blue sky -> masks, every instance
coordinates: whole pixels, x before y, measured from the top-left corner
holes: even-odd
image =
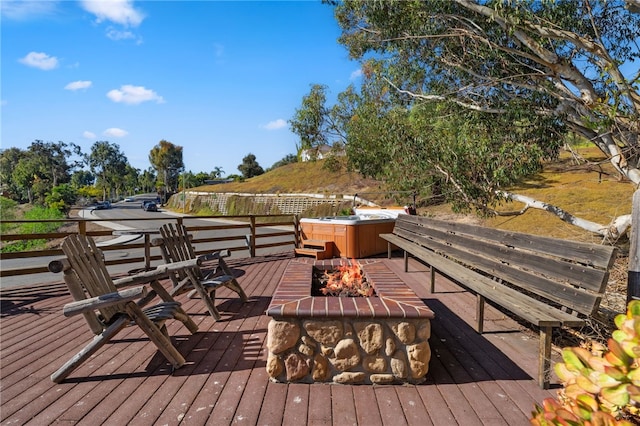
[[[34,141],[77,143],[88,153],[93,142],[105,140],[119,145],[132,166],[143,170],[149,167],[148,153],[162,138],[182,147],[186,170],[209,172],[220,166],[226,174],[239,174],[237,167],[247,153],[253,153],[262,167],[266,168],[287,155],[295,153],[298,139],[289,129],[288,123],[312,84],[325,84],[332,98],[359,79],[359,64],[349,60],[347,50],[337,43],[340,32],[331,7],[316,1],[96,1],[30,1],[2,0],[1,43],[1,148],[17,147],[25,149]]]

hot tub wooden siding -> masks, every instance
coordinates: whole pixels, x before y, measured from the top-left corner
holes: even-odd
[[[305,239],[330,241],[334,242],[333,257],[356,258],[363,258],[387,252],[387,242],[378,236],[383,233],[391,233],[396,220],[366,220],[352,221],[308,219],[301,219],[301,225],[302,237]]]

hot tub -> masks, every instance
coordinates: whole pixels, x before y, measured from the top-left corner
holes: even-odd
[[[365,215],[337,216],[330,216],[318,218],[304,218],[300,220],[302,236],[303,239],[333,241],[333,257],[362,258],[387,252],[387,242],[378,237],[383,233],[391,233],[395,223],[395,218],[380,214],[369,214]]]

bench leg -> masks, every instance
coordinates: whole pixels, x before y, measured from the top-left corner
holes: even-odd
[[[430,292],[433,293],[435,292],[435,270],[432,265],[431,267],[430,265]]]
[[[405,249],[403,253],[404,261],[404,271],[407,272],[408,272],[408,253]]]
[[[482,334],[483,332],[484,311],[485,307],[485,298],[481,295],[477,294],[477,306],[476,304],[477,311],[477,316],[476,321],[477,319],[476,329],[478,333]]]
[[[391,259],[392,255],[392,245],[389,241],[388,244],[387,251],[388,259]]]
[[[539,386],[543,389],[549,389],[551,370],[551,349],[552,327],[541,327],[540,331],[539,356],[538,379]]]

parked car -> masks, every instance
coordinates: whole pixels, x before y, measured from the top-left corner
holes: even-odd
[[[143,208],[146,211],[152,211],[157,212],[158,210],[157,204],[156,203],[152,201],[147,201],[149,202],[145,202]]]
[[[111,207],[111,205],[110,201],[102,201],[96,203],[96,207],[95,208],[99,210],[106,209],[110,209]]]
[[[126,197],[125,199],[124,197],[124,202],[134,202],[135,200],[135,198],[133,197]]]
[[[152,203],[154,201],[149,200],[145,200],[141,203],[141,207],[144,211],[146,207],[146,206],[148,203]]]

